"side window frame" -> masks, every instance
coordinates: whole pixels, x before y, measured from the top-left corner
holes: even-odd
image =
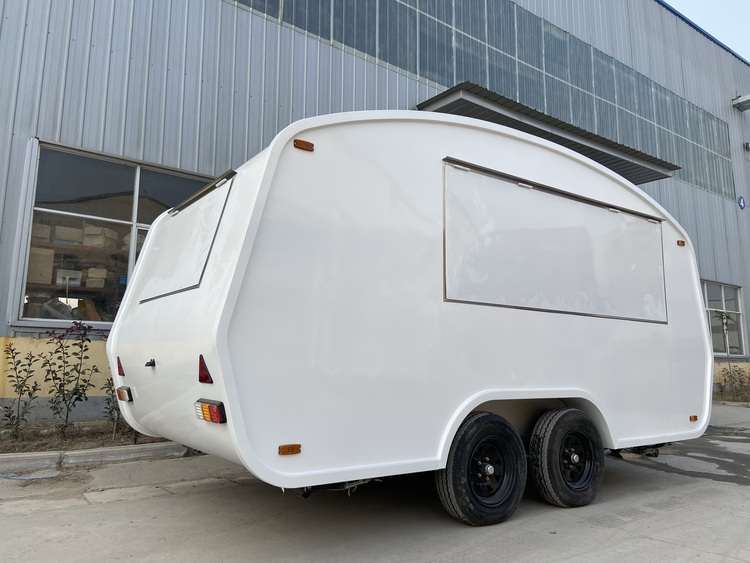
[[[55,215],[54,208],[47,210],[44,205],[37,209],[36,202],[39,177],[39,167],[42,150],[56,150],[94,159],[106,160],[133,167],[135,171],[131,209],[127,211],[128,220],[124,221],[102,216],[89,216],[84,212],[70,211],[66,217],[105,222],[115,221],[127,230],[130,236],[127,248],[126,276],[130,274],[134,267],[139,247],[139,234],[141,241],[151,224],[138,223],[139,190],[142,170],[147,169],[188,180],[187,186],[192,189],[191,182],[201,187],[212,179],[201,175],[77,148],[42,141],[37,138],[29,138],[24,159],[21,189],[22,196],[19,201],[19,217],[17,233],[13,245],[15,258],[10,266],[11,282],[8,289],[8,312],[7,323],[16,329],[36,331],[67,328],[74,319],[44,318],[40,316],[24,316],[27,291],[27,280],[32,245],[32,226],[36,215],[45,213]],[[111,320],[82,320],[96,329],[107,330],[112,326]],[[188,197],[191,192],[187,189],[183,197]],[[60,215],[65,216],[64,210]]]
[[[736,322],[739,353],[732,353],[730,343],[730,332],[725,329],[722,334],[724,351],[713,351],[714,357],[727,358],[747,357],[746,332],[744,322],[742,287],[705,280],[701,282],[707,321],[713,342],[714,333],[712,320],[718,319],[723,323],[727,320]],[[719,289],[721,297],[721,308],[709,307],[708,293],[709,285],[715,286]],[[735,291],[736,310],[727,310],[726,299],[726,288]]]

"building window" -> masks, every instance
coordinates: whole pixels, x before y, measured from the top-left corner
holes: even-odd
[[[202,187],[207,179],[136,163],[41,144],[38,148],[38,163],[34,188],[35,194],[20,316],[22,320],[44,319],[44,325],[56,321],[80,320],[109,323],[113,320],[125,289],[128,277],[150,224],[162,212],[174,206]]]
[[[711,330],[714,353],[718,355],[737,356],[744,356],[744,335],[739,288],[712,282],[703,282],[703,291],[709,323]]]

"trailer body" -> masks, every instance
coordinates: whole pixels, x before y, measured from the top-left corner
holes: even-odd
[[[498,414],[521,436],[530,436],[543,413],[556,409],[578,409],[594,423],[604,448],[619,449],[700,437],[710,415],[712,355],[693,246],[678,223],[645,193],[611,171],[558,145],[500,126],[466,118],[414,112],[355,112],[301,120],[284,129],[264,151],[189,201],[162,215],[152,224],[109,338],[108,351],[116,386],[129,389],[119,407],[128,423],[141,433],[162,436],[241,464],[263,481],[285,488],[307,488],[398,474],[445,469],[461,425],[476,411]],[[208,403],[226,421],[212,424],[200,418]],[[199,382],[199,371],[209,373],[212,383]]]

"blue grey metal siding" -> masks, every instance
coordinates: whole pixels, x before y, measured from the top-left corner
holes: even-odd
[[[22,208],[24,155],[29,137],[213,176],[232,166],[238,166],[267,145],[281,128],[299,118],[337,111],[409,108],[439,92],[436,86],[415,81],[396,68],[376,64],[364,55],[319,39],[223,0],[3,0],[0,4],[0,72],[5,79],[0,98],[5,117],[0,128],[0,165],[2,229],[0,233],[0,286],[12,287],[10,264],[17,260],[21,243],[19,213]],[[0,308],[10,322],[8,300],[17,298],[11,295],[0,300]]]
[[[601,129],[618,141],[672,156],[675,146],[718,180],[716,186],[702,185],[688,166],[682,179],[664,180],[644,187],[684,224],[697,246],[702,277],[750,288],[750,265],[745,241],[750,240],[750,210],[740,211],[729,191],[720,187],[732,179],[737,195],[749,196],[750,162],[744,158],[742,144],[750,139],[746,117],[731,106],[731,98],[750,92],[750,67],[715,44],[653,0],[614,2],[607,0],[426,0],[404,2],[396,0],[310,2],[263,0],[0,0],[0,71],[4,81],[0,101],[4,116],[0,123],[0,264],[0,286],[11,287],[9,266],[18,257],[24,157],[29,137],[213,176],[238,165],[263,148],[284,125],[306,116],[360,109],[408,109],[464,78],[482,82],[493,90],[591,130]],[[668,90],[683,99],[667,127],[711,149],[724,159],[713,159],[655,124],[668,113],[660,104]],[[1,298],[0,310],[8,311],[6,297]],[[707,112],[719,120],[700,119]]]

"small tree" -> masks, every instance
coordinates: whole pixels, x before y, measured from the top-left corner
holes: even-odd
[[[121,418],[118,400],[112,377],[109,376],[100,390],[105,392],[105,401],[104,416],[113,426],[112,438],[114,439],[121,425]]]
[[[59,420],[58,428],[60,436],[65,439],[72,425],[71,418],[72,411],[79,402],[87,400],[87,391],[94,386],[90,378],[100,371],[95,364],[88,368],[88,354],[90,341],[89,334],[93,327],[74,320],[71,327],[60,333],[50,331],[48,344],[54,347],[52,351],[42,355],[42,366],[45,371],[44,381],[51,384],[49,391],[50,395],[49,403],[50,409]]]
[[[22,359],[20,352],[11,343],[6,346],[4,350],[8,367],[8,380],[14,393],[14,399],[10,406],[3,406],[3,418],[6,422],[6,426],[10,428],[12,437],[18,440],[21,436],[21,425],[28,422],[28,417],[33,406],[33,402],[37,399],[40,387],[38,382],[33,380],[35,371],[34,364],[39,361],[39,357],[34,355],[30,352]]]

